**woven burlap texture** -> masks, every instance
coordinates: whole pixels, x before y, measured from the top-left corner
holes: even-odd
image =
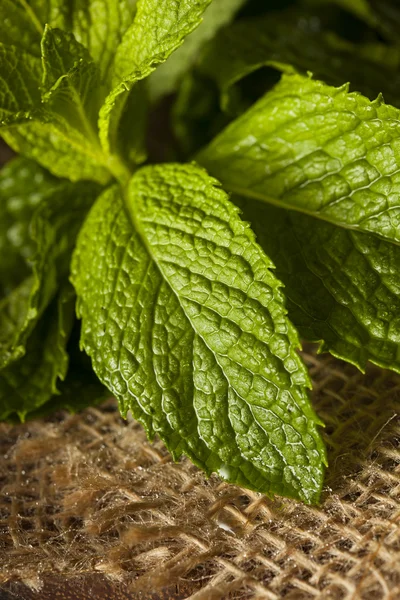
[[[0,582],[18,578],[38,587],[44,574],[62,573],[65,577],[97,572],[132,584],[135,589],[158,589],[184,580],[191,590],[188,597],[199,599],[240,598],[283,599],[400,599],[400,429],[398,416],[400,403],[400,376],[371,366],[364,376],[354,368],[328,356],[318,357],[310,351],[303,353],[314,380],[313,403],[324,423],[330,462],[321,507],[309,507],[297,502],[265,496],[223,483],[216,477],[207,478],[186,459],[174,465],[161,441],[150,445],[139,425],[120,420],[114,400],[74,416],[64,414],[19,426],[1,425],[0,472],[2,493],[0,503]]]

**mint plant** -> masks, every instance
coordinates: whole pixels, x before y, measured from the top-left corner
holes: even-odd
[[[0,181],[0,419],[29,419],[60,407],[75,410],[113,394],[124,417],[130,412],[145,428],[150,439],[159,434],[175,460],[184,454],[208,474],[215,472],[229,482],[272,495],[279,494],[311,503],[319,502],[327,460],[319,420],[309,401],[310,378],[299,353],[300,339],[320,342],[320,348],[363,369],[368,361],[400,373],[400,137],[398,20],[394,2],[313,0],[272,4],[250,0],[44,0],[0,0],[0,136],[19,155],[1,169]],[[154,135],[174,161],[161,162],[152,150]],[[153,127],[161,113],[163,127]],[[164,134],[173,128],[174,141]]]

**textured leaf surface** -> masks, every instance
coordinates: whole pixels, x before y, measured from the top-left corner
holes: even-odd
[[[184,38],[188,35],[200,24],[203,13],[212,0],[179,0],[172,2],[168,0],[139,0],[134,21],[125,34],[116,52],[113,68],[114,72],[114,88],[107,97],[100,111],[99,122],[100,139],[103,147],[107,154],[113,154],[117,147],[117,139],[118,127],[129,93],[134,83],[146,77],[160,64],[167,60],[171,53],[183,43]]]
[[[381,98],[372,102],[358,93],[348,93],[347,86],[335,88],[299,75],[284,75],[280,83],[241,117],[232,123],[200,153],[199,160],[232,191],[313,215],[344,227],[372,233],[396,243],[400,243],[400,207],[399,184],[400,150],[400,114],[398,109],[385,104]]]
[[[368,361],[400,372],[400,247],[371,235],[342,228],[293,211],[286,211],[255,200],[242,199],[238,202],[244,212],[244,217],[252,222],[259,243],[275,263],[277,275],[284,284],[289,316],[303,338],[314,341],[322,340],[321,349],[350,362],[364,370]]]
[[[128,0],[79,0],[79,2],[68,2],[64,0],[1,0],[0,7],[0,32],[3,43],[15,45],[36,56],[40,56],[40,41],[46,25],[72,32],[77,40],[88,49],[90,55],[98,65],[104,80],[108,79],[110,75],[110,68],[115,51],[133,18],[133,3]]]
[[[75,182],[81,180],[92,180],[104,184],[110,180],[110,174],[107,168],[99,159],[103,159],[102,155],[93,146],[90,139],[82,132],[72,128],[62,120],[58,119],[55,124],[54,114],[48,122],[32,122],[6,128],[0,131],[1,136],[13,150],[36,161],[47,169],[54,175],[67,178]]]
[[[145,425],[149,436],[158,432],[176,459],[183,453],[208,472],[216,471],[229,481],[266,492],[286,494],[312,503],[318,500],[323,476],[324,450],[317,428],[318,421],[310,405],[306,390],[309,385],[308,375],[296,351],[298,340],[294,329],[286,317],[280,285],[270,270],[272,264],[255,242],[250,227],[239,219],[238,214],[216,182],[195,166],[165,165],[141,169],[131,180],[124,205],[119,189],[115,187],[104,193],[95,204],[80,234],[73,262],[73,281],[78,294],[78,311],[82,319],[82,345],[91,357],[94,369],[102,382],[118,397],[123,415],[129,410]]]
[[[133,19],[133,9],[129,0],[82,0],[70,10],[67,28],[73,32],[77,40],[87,48],[91,56],[99,65],[103,80],[108,80],[111,75],[112,64],[116,49],[121,41],[123,36]]]
[[[2,129],[1,135],[14,150],[36,160],[57,176],[66,177],[74,181],[81,179],[90,179],[104,183],[111,177],[97,135],[97,113],[101,102],[98,72],[87,51],[69,34],[47,27],[42,41],[43,81],[41,61],[37,58],[20,52],[14,47],[3,47],[8,57],[3,66],[3,79],[0,78],[0,118],[7,127]],[[2,84],[5,91],[1,93]]]
[[[0,210],[4,218],[0,226],[0,235],[2,254],[2,283],[5,287],[3,297],[0,304],[0,368],[22,356],[25,351],[26,340],[47,306],[56,293],[60,280],[64,279],[68,273],[70,257],[78,231],[87,212],[99,191],[98,185],[87,183],[74,184],[57,180],[33,163],[24,159],[20,159],[15,161],[2,172],[0,180]],[[18,269],[13,275],[10,271],[11,268]]]
[[[16,412],[22,421],[28,412],[35,410],[49,400],[57,391],[57,380],[65,377],[68,366],[68,355],[66,351],[66,346],[73,321],[74,311],[73,293],[67,286],[52,303],[42,317],[29,339],[25,355],[21,358],[0,371],[0,420],[4,420]]]
[[[46,26],[42,42],[42,59],[44,71],[43,82],[44,92],[43,99],[46,104],[47,109],[58,113],[61,118],[67,119],[70,124],[77,129],[81,129],[91,142],[94,150],[99,146],[96,130],[97,113],[99,108],[100,82],[99,72],[86,49],[76,41],[72,34]],[[101,160],[101,152],[99,147],[98,152]]]
[[[173,92],[182,76],[190,67],[196,58],[198,53],[205,43],[214,36],[218,30],[232,20],[239,8],[244,4],[244,0],[213,0],[204,13],[203,21],[197,29],[187,36],[181,47],[177,49],[165,63],[161,64],[149,78],[149,84],[150,96],[153,101],[156,100],[162,96]]]
[[[28,54],[12,46],[8,46],[0,43],[0,126],[10,122],[27,119],[29,111],[39,105],[40,101],[40,93],[39,89],[41,73],[41,64],[39,59]]]
[[[398,74],[398,64],[391,66],[389,55],[398,54],[395,50],[383,44],[368,45],[354,44],[339,38],[321,25],[315,26],[322,21],[321,14],[297,9],[268,14],[261,18],[239,21],[221,31],[208,45],[200,60],[198,67],[199,72],[213,79],[221,89],[221,101],[223,108],[234,114],[238,114],[248,107],[240,96],[234,85],[246,76],[266,66],[274,67],[285,72],[297,71],[304,74],[311,71],[315,77],[331,85],[341,85],[350,81],[352,90],[359,91],[371,99],[375,99],[378,93],[383,92],[386,102],[399,106],[398,90],[400,81]],[[262,93],[267,90],[269,79],[260,75],[259,85]],[[248,91],[250,84],[243,89]]]

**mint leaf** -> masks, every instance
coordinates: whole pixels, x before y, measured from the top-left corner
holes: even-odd
[[[60,122],[55,123],[51,121],[46,123],[38,122],[27,123],[1,130],[0,135],[14,151],[35,160],[48,169],[54,175],[67,178],[74,182],[81,180],[92,180],[105,185],[110,180],[110,173],[106,167],[98,161],[99,157],[96,151],[94,153],[89,140],[80,132],[71,128],[59,129]]]
[[[176,50],[167,61],[159,66],[154,73],[151,74],[148,83],[152,101],[156,101],[161,97],[174,91],[181,77],[190,67],[196,58],[198,53],[205,43],[213,37],[219,29],[231,21],[240,7],[244,4],[244,0],[213,0],[204,13],[203,21],[196,30],[187,36],[181,47]]]
[[[99,73],[88,52],[82,45],[77,42],[72,34],[46,26],[42,41],[43,82],[44,92],[43,98],[48,109],[66,119],[76,129],[81,129],[90,141],[94,151],[99,144],[96,129],[96,120],[99,107],[100,95],[100,80]],[[101,151],[98,147],[99,156],[101,161]]]
[[[68,355],[66,351],[66,344],[72,327],[74,306],[72,290],[69,286],[63,289],[58,298],[54,300],[45,313],[29,339],[25,355],[21,358],[0,371],[0,419],[4,420],[14,414],[18,415],[20,419],[24,420],[27,414],[41,406],[57,393],[57,380],[65,377],[68,366]]]
[[[93,60],[98,64],[104,81],[110,78],[110,69],[116,49],[133,18],[133,3],[128,0],[81,0],[76,3],[63,0],[2,0],[0,7],[0,32],[3,43],[11,44],[19,47],[36,56],[40,56],[40,42],[46,25],[73,33],[77,41],[86,47]]]
[[[87,212],[98,193],[99,189],[95,184],[87,183],[74,184],[54,179],[34,163],[21,159],[5,169],[0,176],[0,211],[5,217],[0,228],[0,244],[4,254],[4,264],[7,265],[7,257],[10,256],[12,262],[2,271],[9,274],[8,282],[5,276],[2,284],[7,286],[0,304],[0,368],[20,358],[25,352],[26,342],[34,327],[55,294],[61,281],[68,275],[70,258],[78,231]],[[10,265],[23,267],[11,277]],[[28,177],[31,181],[25,182]]]
[[[74,39],[73,35],[46,26],[42,42],[43,79],[40,60],[35,57],[23,54],[14,47],[4,47],[6,52],[15,58],[15,63],[9,62],[2,81],[5,89],[2,103],[0,95],[0,114],[3,127],[1,135],[14,150],[38,161],[55,175],[76,181],[80,179],[91,179],[105,184],[111,176],[97,136],[97,115],[101,99],[101,94],[98,70],[86,50]]]
[[[132,2],[128,0],[86,0],[79,2],[79,7],[72,8],[69,19],[69,29],[73,32],[77,40],[87,48],[94,61],[98,64],[104,81],[109,81],[112,74],[112,66],[116,49],[120,43],[124,34],[133,21],[133,10],[131,6]]]
[[[72,267],[73,282],[78,295],[78,313],[82,320],[82,346],[91,357],[93,367],[100,379],[118,399],[124,416],[130,410],[144,425],[150,438],[158,432],[176,459],[184,453],[207,472],[216,471],[226,479],[266,493],[279,493],[316,503],[321,490],[325,453],[317,427],[319,423],[310,405],[306,390],[310,384],[307,373],[296,351],[299,344],[295,330],[287,319],[279,282],[271,272],[272,264],[256,243],[248,225],[239,219],[238,213],[214,180],[198,167],[172,164],[143,168],[132,177],[124,200],[118,187],[107,190],[94,205],[79,236]]]
[[[38,82],[40,82],[41,68],[40,60],[20,50],[13,46],[8,46],[0,43],[0,126],[15,122],[26,120],[29,116],[30,111],[40,103],[40,92],[38,86]]]
[[[224,183],[228,189],[238,194],[260,199],[284,207],[294,209],[347,228],[373,233],[398,244],[400,240],[398,195],[400,127],[399,110],[384,103],[381,97],[372,102],[358,93],[348,93],[348,86],[335,88],[299,75],[284,75],[280,83],[241,117],[232,123],[199,154],[199,161]]]
[[[99,118],[99,133],[102,146],[108,156],[116,153],[118,145],[117,138],[118,128],[130,90],[136,82],[148,76],[156,67],[167,59],[173,51],[181,45],[185,37],[189,34],[200,24],[202,15],[211,0],[180,0],[172,3],[167,0],[138,0],[134,21],[125,34],[116,51],[113,67],[114,74],[113,79],[114,88],[108,95],[100,111]]]
[[[365,369],[367,361],[400,372],[400,247],[371,235],[339,227],[293,211],[287,211],[250,199],[239,199],[238,203],[244,211],[244,217],[252,222],[259,243],[274,262],[277,276],[284,283],[289,317],[303,338],[314,341],[321,341],[320,349],[354,364],[361,370]]]

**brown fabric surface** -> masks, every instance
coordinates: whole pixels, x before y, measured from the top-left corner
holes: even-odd
[[[304,353],[314,379],[313,403],[325,423],[330,465],[320,507],[308,507],[297,502],[264,496],[226,484],[214,476],[209,480],[186,460],[174,465],[161,442],[148,443],[140,426],[120,420],[113,400],[74,416],[59,414],[49,419],[16,426],[0,424],[0,583],[19,578],[37,589],[45,576],[61,574],[65,578],[96,573],[129,586],[131,590],[155,590],[183,584],[186,597],[198,599],[243,598],[300,600],[320,598],[335,599],[400,599],[400,423],[400,376],[371,366],[365,376],[350,366],[328,356],[317,357],[311,352]]]

